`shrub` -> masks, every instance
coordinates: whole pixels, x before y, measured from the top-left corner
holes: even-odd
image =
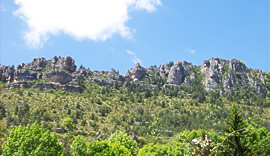
[[[3,146],[3,154],[4,156],[15,155],[25,156],[32,155],[42,155],[53,156],[62,155],[63,149],[63,147],[59,142],[55,135],[50,135],[50,131],[46,131],[42,128],[36,123],[30,125],[29,124],[25,127],[20,127],[13,129],[10,133],[6,143]]]

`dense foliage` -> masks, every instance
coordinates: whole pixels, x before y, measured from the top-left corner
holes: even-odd
[[[8,136],[7,141],[3,146],[3,154],[4,156],[17,155],[26,156],[43,155],[54,156],[61,155],[63,151],[63,148],[59,141],[56,137],[56,135],[51,135],[50,131],[48,130],[46,131],[37,124],[35,123],[31,125],[29,125],[26,127],[20,127],[13,129],[9,134],[9,138]]]
[[[202,129],[189,131],[188,129],[172,137],[168,142],[164,144],[152,142],[142,147],[141,149],[137,148],[137,142],[125,133],[118,131],[111,135],[109,139],[86,142],[84,137],[80,136],[75,137],[75,139],[72,144],[72,155],[77,156],[95,155],[106,156],[119,156],[137,155],[141,156],[154,155],[166,155],[170,156],[179,155],[193,155],[198,154],[204,156],[213,154],[218,155],[270,155],[270,132],[260,125],[260,119],[256,117],[247,121],[243,119],[239,110],[236,106],[234,106],[225,127],[226,129],[224,133],[218,133],[213,130],[209,130],[207,131]],[[55,135],[51,136],[49,131],[46,132],[35,123],[26,127],[19,127],[12,130],[9,135],[7,143],[3,145],[3,155],[61,155],[63,149]]]
[[[268,95],[264,96],[251,89],[243,87],[238,90],[226,93],[220,94],[220,92],[206,92],[203,87],[202,82],[204,77],[198,74],[195,79],[190,80],[190,85],[182,84],[178,86],[172,86],[169,88],[162,87],[166,81],[159,76],[147,76],[143,82],[149,85],[154,84],[159,88],[151,89],[138,86],[132,81],[127,81],[123,85],[105,86],[95,83],[87,83],[83,81],[81,83],[84,88],[83,93],[74,93],[61,90],[41,90],[32,88],[17,90],[11,90],[3,89],[4,83],[0,83],[0,147],[5,142],[7,142],[9,133],[14,127],[25,126],[29,124],[37,123],[43,125],[44,131],[56,132],[56,136],[62,143],[64,155],[83,155],[98,151],[106,153],[114,152],[116,148],[121,151],[120,153],[135,155],[150,155],[152,151],[157,154],[161,154],[179,153],[179,155],[196,153],[192,146],[181,136],[184,135],[190,140],[202,138],[203,139],[202,135],[208,135],[213,147],[220,145],[227,135],[233,135],[235,130],[245,129],[235,133],[240,136],[245,134],[245,138],[235,136],[225,140],[222,147],[215,149],[214,153],[231,154],[238,151],[232,148],[235,144],[242,148],[243,152],[262,155],[269,153],[269,147],[264,143],[269,142],[270,114],[270,100]],[[243,113],[237,112],[242,121],[235,120],[227,120],[234,105],[237,105],[238,109]],[[256,115],[261,118],[260,122],[250,123],[254,120],[246,120]],[[229,125],[235,121],[239,127],[230,127]],[[266,84],[269,84],[270,75],[266,75]],[[101,150],[101,147],[107,147],[107,151]],[[128,135],[135,136],[131,139]]]

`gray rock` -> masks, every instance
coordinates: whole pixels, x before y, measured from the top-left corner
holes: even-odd
[[[160,76],[164,79],[168,77],[170,70],[170,68],[168,64],[163,64],[165,65],[161,65],[159,71],[160,69]]]
[[[61,85],[52,83],[48,83],[41,82],[37,83],[36,83],[34,87],[34,88],[45,89],[56,89],[60,90],[58,89],[65,90],[71,92],[77,92],[81,93],[83,90],[80,86],[66,85]]]
[[[228,61],[218,58],[211,58],[208,60],[204,61],[203,65],[201,67],[201,71],[205,76],[206,77],[204,82],[203,82],[205,86],[207,91],[211,91],[216,89],[220,87],[220,78],[222,74],[223,70],[224,72],[224,67],[227,62]],[[227,83],[229,83],[228,81]]]
[[[32,82],[14,82],[16,83],[12,83],[7,86],[8,89],[22,89],[29,88],[33,85]]]
[[[126,77],[130,78],[132,80],[136,79],[139,80],[144,80],[142,79],[146,76],[146,72],[145,68],[143,68],[138,62],[133,69],[128,73],[126,73]]]
[[[98,85],[107,86],[111,86],[111,87],[115,85],[117,82],[121,87],[122,83],[121,81],[113,80],[106,80],[99,78],[94,78],[90,77],[85,81],[90,82],[94,82],[100,84]]]
[[[36,80],[38,79],[38,75],[37,73],[33,73],[28,71],[22,70],[16,70],[14,76],[14,82],[21,81],[31,81]]]
[[[62,69],[66,70],[70,72],[72,72],[76,71],[77,66],[75,64],[75,60],[69,56],[62,58],[63,57],[58,57],[54,56],[49,62],[48,60],[48,66],[54,69]]]
[[[126,80],[125,79],[121,74],[120,76],[119,72],[116,72],[116,70],[112,68],[107,74],[107,76],[106,74],[107,78],[114,80],[117,80],[122,82]]]
[[[21,69],[21,68],[34,71],[41,71],[45,68],[47,64],[47,60],[45,58],[41,57],[42,58],[34,58],[32,62],[27,64],[23,64],[18,66],[17,69]]]
[[[68,82],[72,81],[72,76],[69,74],[63,71],[52,71],[48,73],[45,76],[45,78],[49,79],[49,81],[62,84],[70,83]]]
[[[35,84],[34,88],[45,89],[56,89],[56,85],[51,83],[50,83],[39,82]]]
[[[236,72],[241,72],[239,73],[247,72],[247,68],[246,67],[241,61],[234,58],[230,61],[229,67],[231,71]]]
[[[159,68],[155,66],[151,66],[146,68],[145,68],[148,74],[152,75],[159,71]]]
[[[183,81],[184,83],[184,81],[186,74],[185,70],[183,66],[187,64],[187,62],[185,61],[176,61],[174,65],[171,68],[168,76],[167,83],[177,85],[181,84]]]
[[[14,81],[14,75],[15,69],[13,67],[7,66],[0,66],[0,72],[1,80],[4,79],[5,79],[6,82],[10,83]],[[3,79],[2,77],[3,75]]]
[[[79,86],[67,85],[60,85],[58,89],[57,87],[57,89],[67,90],[66,91],[72,92],[76,92],[80,93],[84,90]]]

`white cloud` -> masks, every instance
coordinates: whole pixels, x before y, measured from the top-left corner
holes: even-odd
[[[131,60],[134,64],[139,63],[141,64],[142,62],[142,60],[137,57],[135,52],[128,50],[126,50],[126,53],[132,56]]]
[[[188,52],[191,54],[195,54],[196,52],[196,50],[192,49],[191,48]]]
[[[132,29],[127,26],[126,24],[129,19],[129,10],[145,10],[148,12],[152,12],[161,4],[160,0],[15,0],[15,4],[20,7],[13,13],[27,23],[28,29],[24,33],[24,39],[29,46],[36,47],[42,47],[44,43],[48,40],[50,35],[56,35],[61,32],[69,35],[79,40],[86,39],[97,41],[104,41],[116,34],[120,35],[124,38],[130,39],[132,34]]]
[[[135,7],[138,9],[144,9],[148,11],[148,12],[152,12],[155,11],[157,5],[161,5],[161,1],[159,0],[137,0],[135,4]]]

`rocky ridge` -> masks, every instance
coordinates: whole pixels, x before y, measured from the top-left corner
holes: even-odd
[[[51,60],[47,60],[43,57],[35,59],[30,63],[25,64],[23,63],[17,66],[17,68],[6,66],[0,66],[1,81],[2,80],[8,83],[7,88],[11,89],[14,88],[28,88],[32,87],[36,88],[53,89],[63,89],[68,91],[77,92],[82,92],[82,88],[79,83],[87,73],[85,69],[76,69],[75,60],[69,56],[65,57],[58,57],[54,56]]]
[[[210,58],[209,60],[205,60],[201,66],[197,66],[185,61],[177,61],[174,63],[165,64],[158,66],[142,67],[138,62],[132,70],[127,70],[125,77],[114,69],[107,71],[91,71],[81,66],[78,70],[75,64],[75,60],[69,56],[65,57],[54,57],[48,61],[44,57],[32,59],[34,60],[30,63],[18,65],[16,69],[13,67],[0,65],[0,72],[1,80],[7,83],[6,88],[10,89],[15,88],[30,88],[61,89],[73,92],[83,92],[83,87],[80,82],[84,81],[88,83],[97,83],[104,86],[126,86],[126,84],[132,82],[136,88],[137,87],[147,88],[153,90],[162,87],[185,85],[190,85],[195,80],[199,78],[206,91],[210,92],[212,91],[227,92],[240,90],[242,88],[248,88],[265,95],[269,91],[266,86],[265,77],[265,73],[258,69],[253,69],[249,68],[242,62],[234,58],[231,60],[226,60],[218,58]]]

